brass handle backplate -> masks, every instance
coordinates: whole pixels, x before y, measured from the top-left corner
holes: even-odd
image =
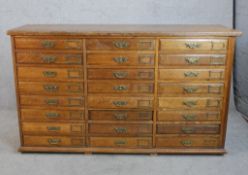
[[[44,77],[51,78],[56,77],[57,76],[57,72],[49,71],[44,71],[43,73]]]
[[[201,47],[201,44],[197,42],[186,42],[185,44],[186,48],[192,49],[196,49]]]
[[[116,142],[115,140],[115,145],[118,146],[126,145],[127,143],[127,141],[123,140],[117,140]]]
[[[122,127],[117,127],[119,128],[114,128],[115,131],[120,134],[122,133],[126,133],[127,131],[127,129]]]
[[[44,63],[54,63],[56,61],[56,57],[54,56],[43,56],[42,59]]]
[[[183,115],[183,118],[188,121],[192,121],[196,119],[196,115],[190,114],[187,114]]]
[[[124,72],[120,71],[121,72],[113,72],[113,76],[116,78],[120,79],[125,78],[128,76],[128,72]]]
[[[61,128],[56,126],[48,126],[47,129],[49,131],[60,131]]]
[[[192,146],[192,143],[194,143],[190,140],[182,140],[181,143],[183,146]]]
[[[45,102],[47,105],[58,105],[59,104],[59,100],[57,99],[46,99]]]
[[[114,115],[115,119],[120,120],[126,120],[128,117],[127,113],[115,113]]]
[[[184,92],[191,94],[189,93],[194,93],[199,89],[196,87],[183,87]]]
[[[128,103],[127,101],[113,101],[113,105],[117,106],[118,107],[126,106]]]
[[[60,143],[61,143],[61,139],[48,139],[48,143],[52,145],[56,145]]]
[[[197,64],[200,58],[196,57],[186,57],[185,60],[188,64]]]
[[[128,48],[129,46],[129,42],[124,40],[117,40],[119,41],[114,41],[113,44],[116,48],[125,49],[123,48]]]
[[[189,127],[184,127],[180,130],[183,130],[181,131],[187,134],[194,133],[195,132],[195,128]]]
[[[44,90],[48,92],[56,92],[60,89],[59,88],[57,85],[51,84],[46,84],[44,85],[43,86]]]
[[[43,40],[45,41],[41,41],[43,42],[41,43],[44,48],[53,48],[55,46],[55,42],[53,41],[47,40]]]
[[[190,78],[194,77],[198,77],[199,73],[200,72],[195,72],[189,71],[191,72],[185,72],[184,75],[186,77],[192,77]]]
[[[60,114],[58,113],[52,112],[48,112],[47,114],[46,112],[46,117],[49,118],[56,118],[60,117]]]
[[[113,60],[114,61],[117,63],[122,64],[127,62],[129,60],[127,59],[129,58],[120,56],[118,57],[114,57]]]
[[[128,87],[124,85],[116,85],[118,86],[114,86],[113,89],[116,91],[124,91],[128,90]]]

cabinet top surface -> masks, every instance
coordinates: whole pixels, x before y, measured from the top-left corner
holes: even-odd
[[[62,35],[60,36],[67,35],[76,35],[99,36],[104,35],[111,36],[237,36],[242,35],[240,31],[229,28],[219,25],[99,25],[101,24],[95,25],[91,25],[69,24],[37,24],[35,25],[26,25],[16,28],[12,29],[7,32],[10,35]]]

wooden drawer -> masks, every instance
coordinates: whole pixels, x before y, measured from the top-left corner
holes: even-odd
[[[130,148],[151,148],[152,146],[152,138],[150,137],[91,137],[89,138],[90,146],[95,147],[105,147]]]
[[[138,111],[120,110],[122,111],[119,110],[115,111],[89,111],[89,119],[92,120],[103,120],[120,121],[145,121],[152,120],[153,112],[151,111]]]
[[[39,67],[18,67],[17,70],[17,72],[19,79],[23,80],[42,81],[50,81],[48,80],[55,81],[83,81],[83,69],[77,68],[57,68]]]
[[[157,136],[156,139],[156,147],[172,147],[170,148],[176,147],[185,148],[204,147],[206,148],[211,147],[220,147],[221,143],[220,138],[220,136],[216,135],[199,135],[195,136],[191,135],[192,136],[173,135],[169,135],[167,136]]]
[[[52,107],[77,107],[84,108],[84,98],[80,96],[72,96],[68,97],[64,96],[44,96],[26,95],[21,95],[20,98],[20,105],[25,106],[33,106]]]
[[[140,82],[134,81],[136,82],[128,81],[109,81],[103,80],[105,81],[88,81],[88,93],[103,93],[120,94],[139,93],[147,94],[148,93],[153,94],[154,90],[154,83],[152,82]]]
[[[85,131],[85,127],[83,123],[79,124],[58,123],[41,123],[23,122],[22,125],[22,131],[24,135],[67,135],[76,136],[80,136],[84,135]]]
[[[24,121],[41,121],[39,122],[46,121],[50,122],[59,121],[80,121],[84,120],[84,111],[82,110],[73,111],[61,110],[52,110],[44,109],[46,110],[32,109],[21,109],[21,120]]]
[[[226,61],[226,55],[214,55],[208,54],[210,55],[198,54],[199,55],[193,54],[195,55],[190,54],[186,54],[182,55],[178,54],[160,54],[159,65],[160,66],[200,66],[210,66],[225,65]]]
[[[223,69],[159,69],[159,80],[207,80],[223,80],[225,76],[225,70]]]
[[[25,52],[17,52],[16,55],[16,62],[20,64],[47,64],[66,65],[82,65],[83,63],[83,61],[82,54],[77,54],[69,53],[71,54],[65,53],[52,53],[36,52],[32,52],[29,51]]]
[[[181,110],[185,109],[189,110],[196,109],[203,109],[207,110],[210,109],[214,110],[221,109],[222,107],[222,98],[214,98],[196,97],[188,97],[190,98],[184,97],[159,97],[159,108],[170,109],[181,109]]]
[[[136,124],[131,123],[127,124],[109,123],[90,123],[89,126],[89,133],[92,134],[107,135],[105,134],[118,135],[137,135],[148,134],[152,134],[152,124],[144,124],[140,123]]]
[[[84,88],[83,83],[61,83],[55,82],[57,83],[50,82],[52,83],[46,82],[19,82],[18,86],[19,88],[19,92],[22,94],[27,94],[32,95],[30,94],[35,94],[40,95],[38,94],[53,95],[74,95],[72,94],[79,95],[83,95],[84,91]]]
[[[107,79],[126,80],[153,80],[154,78],[154,70],[152,69],[88,69],[88,79],[101,79],[99,80]]]
[[[83,48],[83,41],[79,39],[73,39],[67,38],[69,39],[51,38],[35,38],[29,37],[31,38],[25,37],[26,38],[21,38],[17,37],[19,38],[15,38],[15,45],[16,49],[55,49],[74,50],[82,50]]]
[[[85,139],[82,137],[67,137],[55,136],[57,137],[51,136],[24,136],[23,138],[24,146],[39,146],[56,147],[81,147],[85,145]]]
[[[109,53],[102,54],[104,53],[88,53],[87,56],[87,65],[104,66],[148,66],[152,67],[154,64],[154,60],[155,56],[154,53],[147,53],[143,52],[129,53],[121,52],[115,53],[109,52]]]
[[[100,95],[98,96],[88,96],[88,104],[89,108],[101,108],[105,109],[107,108],[112,109],[131,108],[152,108],[153,106],[153,97],[122,97],[124,96],[118,97],[113,97]]]
[[[158,111],[157,116],[157,120],[160,121],[219,121],[221,117],[220,114],[220,112],[216,111]]]
[[[157,133],[160,134],[218,134],[220,131],[220,126],[215,124],[216,125],[212,124],[211,125],[209,124],[175,124],[171,123],[173,124],[157,124]]]
[[[89,50],[154,50],[155,48],[155,40],[153,39],[138,39],[120,38],[107,38],[105,39],[87,39],[86,42],[86,49]]]
[[[203,83],[159,83],[158,86],[158,91],[159,95],[169,96],[173,96],[178,95],[178,96],[183,95],[211,95],[215,96],[219,95],[223,95],[224,88],[224,84],[222,83],[207,83],[209,84]]]
[[[227,49],[227,39],[161,39],[160,42],[160,50],[169,51],[210,51],[226,51]]]

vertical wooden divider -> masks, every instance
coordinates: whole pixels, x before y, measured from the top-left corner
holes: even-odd
[[[86,40],[84,37],[83,42],[83,63],[84,79],[84,100],[85,104],[84,108],[85,116],[85,145],[87,146],[89,145],[88,140],[88,106],[87,95],[88,97],[87,91],[88,93],[87,86],[88,88],[87,83],[87,57],[86,59],[87,55],[86,44]]]
[[[152,137],[153,143],[153,147],[156,147],[156,126],[157,114],[157,110],[158,96],[157,98],[158,94],[158,66],[159,50],[159,38],[156,38],[155,49],[156,47],[155,54],[155,60],[154,64],[155,62],[154,75],[155,75],[154,78],[154,99],[153,116],[153,139]]]

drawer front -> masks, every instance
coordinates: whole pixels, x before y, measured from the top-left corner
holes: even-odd
[[[78,39],[68,39],[50,38],[15,38],[15,47],[18,49],[47,49],[47,50],[52,49],[56,49],[73,50],[82,50],[83,48],[83,41]]]
[[[89,133],[92,134],[98,134],[102,135],[106,134],[117,135],[133,135],[152,134],[152,124],[128,124],[108,123],[106,124],[93,123],[89,124]]]
[[[172,95],[217,95],[223,95],[224,88],[224,84],[222,83],[209,84],[197,83],[159,83],[158,87],[158,91],[159,95],[171,96]]]
[[[154,64],[154,60],[155,56],[154,53],[146,53],[140,52],[129,54],[124,52],[114,53],[110,53],[106,53],[105,54],[101,53],[88,53],[87,56],[87,63],[88,65],[105,66],[153,66]]]
[[[55,136],[57,137],[51,136],[24,136],[23,138],[24,146],[39,146],[56,147],[81,147],[85,145],[85,139],[82,137],[67,137]]]
[[[218,125],[212,125],[196,124],[198,125],[189,124],[185,125],[181,124],[157,124],[157,133],[160,134],[218,134],[220,131],[220,126]]]
[[[227,40],[225,39],[161,39],[160,42],[160,50],[169,51],[226,51],[227,49]]]
[[[121,38],[117,38],[115,39],[87,39],[86,42],[86,48],[89,50],[154,50],[155,48],[155,40],[151,39],[131,39]]]
[[[140,83],[136,81],[137,82],[115,81],[89,81],[88,84],[88,93],[109,93],[113,94],[114,93],[118,94],[129,93],[142,93],[146,94],[148,93],[153,94],[154,90],[154,83],[150,82],[140,82]]]
[[[52,107],[77,107],[84,108],[84,98],[79,96],[72,97],[60,96],[43,96],[21,95],[20,98],[20,105],[27,106],[33,106]]]
[[[22,125],[22,131],[24,135],[63,135],[80,136],[84,135],[85,131],[85,127],[84,124],[76,124],[58,123],[37,123],[27,122],[23,122]]]
[[[16,55],[16,59],[17,63],[22,64],[49,64],[68,65],[82,65],[83,63],[83,61],[82,54],[68,54],[52,53],[34,52],[17,52]]]
[[[19,79],[24,80],[43,81],[50,81],[48,80],[56,81],[83,81],[83,70],[79,68],[54,68],[36,67],[18,67],[17,70],[18,75]]]
[[[46,121],[50,122],[57,121],[73,121],[84,120],[84,111],[82,110],[73,111],[59,110],[48,110],[30,109],[21,109],[21,120],[24,121],[39,121],[41,122]]]
[[[114,97],[96,96],[88,96],[88,104],[89,108],[101,108],[105,109],[108,108],[113,109],[132,108],[152,108],[153,106],[153,97]]]
[[[224,55],[201,55],[203,54],[198,55],[194,55],[186,54],[182,55],[178,54],[160,54],[159,65],[162,66],[184,66],[188,65],[193,66],[208,66],[225,65],[226,61],[226,56]]]
[[[206,135],[198,136],[187,136],[174,135],[170,136],[162,136],[156,137],[156,147],[169,147],[173,148],[174,147],[186,148],[203,147],[207,147],[205,148],[212,147],[219,147],[221,143],[220,138],[219,136],[214,136],[216,135],[210,136]]]
[[[158,111],[157,118],[158,121],[219,121],[221,117],[220,114],[220,112],[216,111],[189,111]]]
[[[221,109],[222,107],[222,98],[204,98],[192,97],[188,98],[174,97],[159,97],[159,108],[170,109],[185,109],[189,110],[194,109],[210,109],[214,110]]]
[[[92,120],[102,120],[119,121],[145,121],[152,120],[153,112],[151,111],[129,111],[121,110],[123,111],[118,110],[116,111],[89,111],[89,119]]]
[[[19,86],[19,92],[22,94],[35,94],[40,95],[38,94],[53,95],[74,95],[72,94],[78,95],[82,95],[84,92],[84,88],[83,83],[64,83],[42,82],[19,82],[18,88]]]
[[[106,147],[129,148],[151,148],[152,146],[152,138],[150,137],[90,137],[89,142],[90,142],[90,146],[95,147]]]
[[[159,80],[207,80],[223,80],[225,76],[225,72],[224,69],[159,69]]]
[[[88,79],[93,79],[91,80],[98,79],[102,80],[104,79],[123,80],[153,80],[154,78],[154,70],[152,69],[88,69]]]

